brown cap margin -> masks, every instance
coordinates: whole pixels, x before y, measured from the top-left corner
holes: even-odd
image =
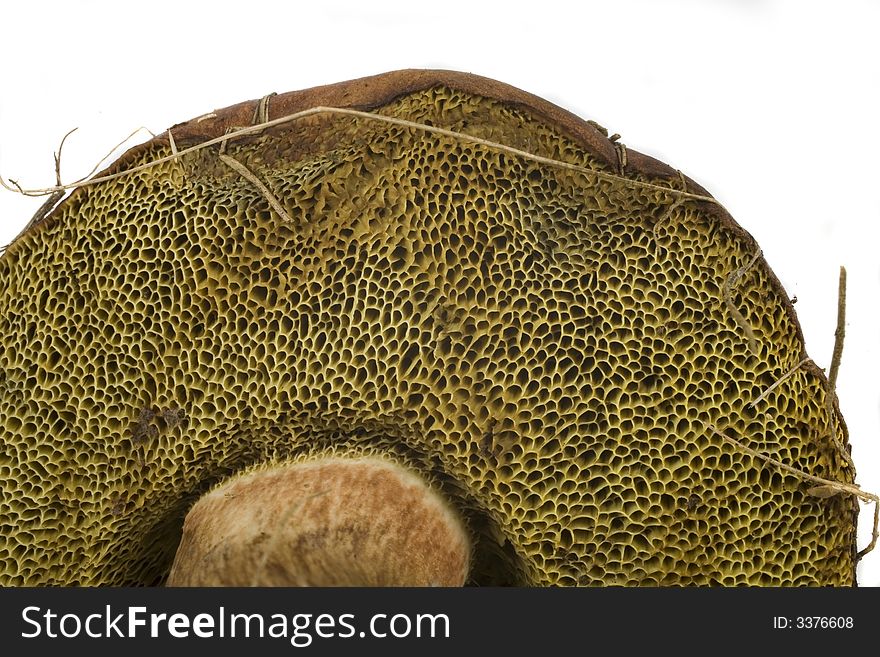
[[[441,86],[492,99],[526,111],[563,132],[614,170],[618,170],[618,155],[614,144],[594,126],[572,113],[544,99],[502,82],[472,74],[447,70],[406,69],[273,96],[268,106],[268,120],[278,118],[319,106],[349,108],[367,111],[381,107],[405,95]],[[259,101],[251,100],[234,105],[172,127],[175,141],[180,144],[197,143],[222,136],[227,129],[251,124]],[[626,172],[657,178],[672,178],[678,175],[674,169],[647,155],[628,150]],[[689,179],[688,187],[694,194],[709,195],[706,191]],[[167,131],[157,138],[167,142]]]
[[[269,120],[320,106],[347,108],[369,111],[386,105],[403,96],[432,88],[441,86],[493,99],[510,106],[521,108],[542,119],[549,124],[562,128],[571,137],[604,160],[610,167],[618,165],[614,145],[604,137],[601,132],[575,115],[543,99],[501,82],[472,74],[443,70],[406,69],[272,96],[268,106]],[[172,127],[175,142],[195,143],[222,136],[229,127],[251,125],[259,101],[251,100],[215,111],[206,118],[201,117]],[[167,132],[157,138],[167,140]]]
[[[367,111],[381,107],[405,95],[441,86],[493,99],[526,112],[561,131],[604,163],[613,171],[620,170],[616,146],[594,126],[572,113],[548,101],[510,85],[477,75],[446,70],[405,69],[367,77],[275,95],[268,104],[268,120],[274,119],[319,106],[349,108]],[[252,125],[260,100],[248,100],[201,116],[171,127],[176,144],[185,147],[225,135],[228,129]],[[649,156],[628,149],[625,173],[663,179],[679,178],[676,170]],[[150,140],[131,148],[95,177],[110,175],[122,171],[145,150],[158,143],[169,144],[168,130]],[[742,237],[751,238],[717,204],[707,204],[706,210]],[[87,188],[78,188],[44,220],[31,226],[27,234],[51,223],[65,206]],[[708,196],[708,192],[692,180],[685,178],[688,192]]]

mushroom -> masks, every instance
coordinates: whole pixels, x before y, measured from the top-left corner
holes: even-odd
[[[793,305],[751,236],[701,187],[678,171],[627,148],[598,125],[508,85],[460,72],[407,70],[247,102],[198,117],[132,149],[27,229],[0,257],[0,500],[0,584],[177,585],[311,584],[718,585],[854,584],[857,496],[846,428],[827,378],[807,356]]]

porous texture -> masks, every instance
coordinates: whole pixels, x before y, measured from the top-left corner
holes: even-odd
[[[381,459],[324,457],[296,463],[275,464],[238,475],[200,499],[186,517],[183,536],[167,583],[171,586],[459,586],[467,580],[471,545],[463,525],[442,497],[430,489],[422,478],[393,463]]]
[[[811,497],[809,483],[729,444],[706,429],[711,424],[744,445],[815,476],[850,483],[854,477],[834,440],[846,445],[846,430],[835,406],[830,417],[824,375],[808,362],[753,408],[747,404],[806,356],[789,299],[762,258],[747,268],[759,247],[717,204],[680,195],[703,190],[664,165],[629,151],[625,166],[599,131],[539,99],[485,79],[452,73],[404,72],[271,99],[270,118],[315,105],[349,105],[465,133],[586,168],[575,171],[455,137],[348,116],[316,114],[228,143],[225,153],[247,167],[282,204],[291,222],[272,209],[263,191],[219,158],[217,145],[119,179],[79,190],[0,257],[0,446],[0,584],[158,584],[167,578],[188,507],[220,481],[257,463],[330,454],[383,454],[424,475],[462,515],[475,544],[471,583],[538,585],[853,585],[856,501],[851,496]],[[175,129],[179,149],[249,122],[258,106],[251,102]],[[110,169],[118,172],[172,153],[165,135],[132,150]]]

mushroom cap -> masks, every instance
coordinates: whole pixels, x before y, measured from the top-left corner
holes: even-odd
[[[601,130],[552,104],[497,81],[449,71],[401,71],[235,105],[180,125],[127,152],[101,175],[123,174],[77,190],[0,256],[0,441],[5,452],[0,468],[0,584],[158,584],[167,578],[187,510],[206,490],[254,464],[338,455],[381,455],[423,475],[464,518],[475,546],[470,581],[483,584],[848,585],[855,583],[855,500],[851,495],[813,496],[810,483],[767,458],[820,478],[852,483],[845,426],[820,369],[808,360],[793,306],[753,240],[701,187],[675,170],[607,139]],[[316,111],[184,153],[256,120],[274,120],[321,106],[348,108],[398,120]],[[760,403],[749,404],[783,379]]]

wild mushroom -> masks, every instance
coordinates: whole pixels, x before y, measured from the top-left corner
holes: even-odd
[[[793,306],[753,240],[704,189],[677,171],[608,139],[604,131],[539,98],[482,77],[443,71],[402,71],[240,104],[189,121],[130,151],[25,232],[0,258],[0,412],[1,584],[147,584],[170,583],[577,584],[854,584],[857,496],[844,423],[823,372],[807,358]]]

